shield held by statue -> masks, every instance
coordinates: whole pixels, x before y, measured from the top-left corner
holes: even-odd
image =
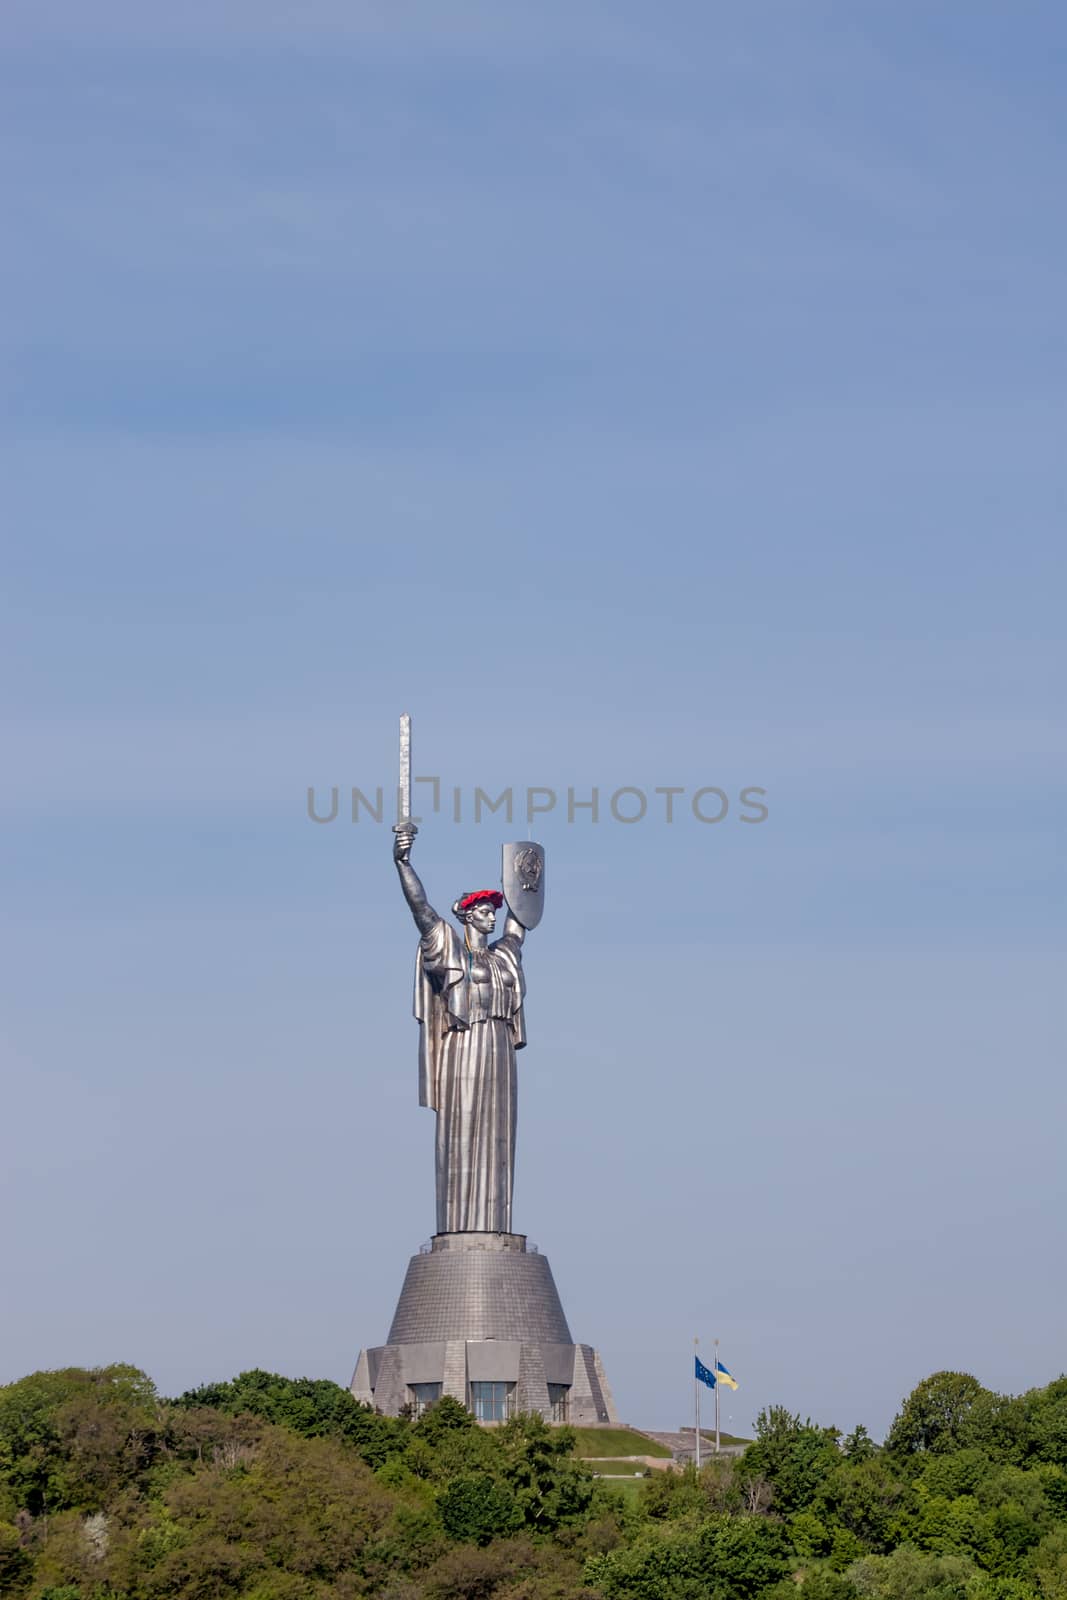
[[[545,851],[539,843],[527,842],[504,843],[502,850],[502,887],[507,907],[526,930],[535,928],[541,920],[544,901],[544,885]]]

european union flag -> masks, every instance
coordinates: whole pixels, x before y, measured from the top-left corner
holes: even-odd
[[[713,1389],[716,1387],[716,1376],[714,1372],[703,1364],[698,1357],[695,1357],[695,1376],[696,1380],[701,1382]]]

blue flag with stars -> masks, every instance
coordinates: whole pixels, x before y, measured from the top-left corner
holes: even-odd
[[[713,1389],[716,1387],[716,1376],[714,1371],[705,1366],[698,1357],[695,1357],[695,1379]]]

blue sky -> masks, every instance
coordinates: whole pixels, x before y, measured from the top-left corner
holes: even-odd
[[[9,1144],[0,1175],[7,1226],[2,1380],[40,1366],[134,1360],[168,1392],[254,1365],[348,1380],[360,1345],[384,1339],[407,1257],[432,1230],[432,1116],[416,1106],[411,926],[395,885],[385,827],[309,824],[305,789],[391,782],[398,711],[414,714],[418,769],[462,788],[766,788],[768,822],[616,822],[544,817],[550,905],[528,949],[530,1043],[522,1064],[516,1223],[550,1255],[575,1335],[599,1346],[625,1418],[671,1427],[689,1415],[691,1338],[714,1338],[744,1385],[727,1407],[740,1428],[768,1401],[879,1434],[916,1380],[948,1364],[1010,1391],[1049,1380],[1063,1365],[1062,675],[1064,355],[1062,9],[1046,4],[711,4],[187,4],[167,15],[108,0],[88,9],[38,2],[9,7],[0,76],[4,196],[2,367],[5,694],[3,1056]],[[414,857],[438,906],[497,874],[503,819],[456,823],[428,816]]]

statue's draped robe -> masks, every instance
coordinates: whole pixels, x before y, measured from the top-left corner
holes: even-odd
[[[525,1044],[523,1007],[524,987],[520,941],[509,934],[474,955],[474,965],[490,971],[487,983],[471,980],[471,956],[462,937],[441,918],[421,940],[416,963],[414,1010],[420,1025],[420,1102],[437,1112],[436,1151],[437,1232],[473,1231],[511,1232],[517,1093],[516,1050]]]

